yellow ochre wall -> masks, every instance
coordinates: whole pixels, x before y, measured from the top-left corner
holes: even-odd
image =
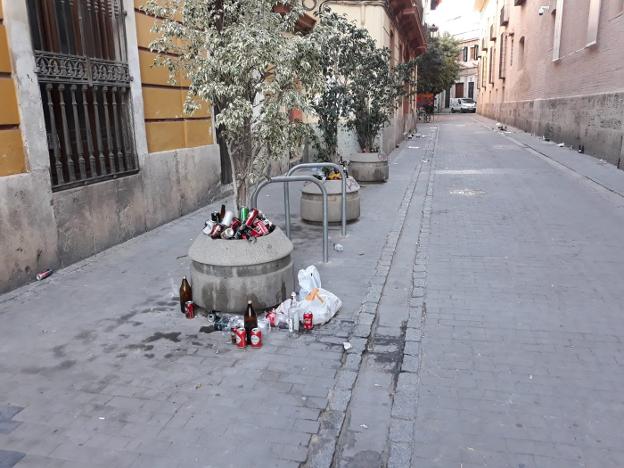
[[[3,21],[2,0],[0,0],[0,177],[26,172],[26,163],[21,133],[19,127],[19,117],[15,87],[12,75],[12,69],[5,25]]]
[[[190,116],[183,114],[183,107],[189,82],[181,76],[176,77],[176,85],[170,84],[168,70],[162,67],[158,68],[153,66],[155,55],[149,51],[149,44],[155,38],[154,34],[150,31],[155,19],[140,11],[140,7],[145,0],[135,0],[135,11],[143,96],[146,132],[149,152],[155,152],[208,145],[213,144],[213,136],[210,106],[204,105]]]

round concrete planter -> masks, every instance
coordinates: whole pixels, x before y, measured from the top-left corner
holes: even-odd
[[[306,183],[303,188],[300,204],[300,211],[302,219],[308,222],[321,223],[323,220],[323,214],[322,207],[323,197],[318,185],[311,183]],[[325,180],[324,184],[327,191],[328,199],[328,222],[333,223],[339,223],[342,219],[342,180]],[[347,185],[346,189],[347,193],[346,201],[347,221],[350,222],[357,220],[360,216],[360,200],[359,185],[353,177],[347,178]]]
[[[387,155],[380,153],[355,153],[351,155],[349,165],[349,171],[354,178],[360,182],[386,182],[389,176],[389,167]]]
[[[247,300],[251,300],[257,311],[278,305],[290,295],[294,286],[293,263],[291,256],[293,246],[291,242],[277,226],[272,233],[257,239],[255,243],[244,240],[230,240],[212,239],[202,233],[194,242],[189,251],[191,262],[191,277],[194,303],[208,310],[218,310],[222,312],[243,314],[247,306]]]

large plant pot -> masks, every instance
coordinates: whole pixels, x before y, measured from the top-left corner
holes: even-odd
[[[351,155],[349,165],[349,171],[354,178],[360,182],[386,182],[389,176],[389,167],[387,155],[380,153],[355,153]]]
[[[320,189],[315,183],[307,183],[303,186],[300,204],[300,209],[301,217],[304,221],[316,223],[321,223],[323,220],[323,197]],[[328,197],[328,222],[333,223],[339,223],[342,219],[342,180],[326,180],[324,183]],[[360,215],[360,200],[359,185],[353,177],[348,177],[347,182],[346,207],[347,219],[348,223],[357,220]]]
[[[223,312],[243,314],[247,306],[247,301],[251,300],[256,310],[270,308],[279,304],[289,296],[294,287],[293,262],[291,256],[293,244],[277,226],[272,233],[257,239],[255,243],[244,240],[229,240],[213,239],[203,233],[195,239],[189,251],[191,262],[191,277],[194,303],[208,310],[218,310]]]

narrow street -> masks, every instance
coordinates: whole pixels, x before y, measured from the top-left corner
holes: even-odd
[[[624,436],[621,430],[624,414],[624,359],[622,299],[624,260],[621,237],[624,227],[624,174],[600,162],[521,133],[512,135],[493,131],[493,122],[480,117],[442,118],[435,164],[430,243],[427,249],[427,283],[417,415],[412,452],[412,466],[615,467],[624,465]]]
[[[390,155],[390,181],[362,186],[362,216],[343,239],[337,226],[330,230],[331,243],[343,243],[344,253],[330,249],[330,263],[321,263],[321,229],[298,220],[299,189],[291,187],[295,269],[317,264],[324,287],[341,297],[344,307],[330,323],[293,339],[283,330],[272,332],[262,350],[237,351],[224,333],[201,333],[202,319],[185,320],[176,301],[179,278],[189,270],[188,247],[219,202],[63,270],[42,281],[0,296],[0,467],[298,467],[577,467],[621,467],[624,463],[624,337],[622,302],[624,207],[624,171],[520,132],[497,132],[494,122],[474,114],[438,116]],[[281,186],[264,191],[259,206],[280,225],[284,224]]]

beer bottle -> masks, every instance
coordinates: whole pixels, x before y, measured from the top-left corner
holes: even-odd
[[[219,222],[221,222],[222,221],[224,217],[226,212],[226,208],[225,204],[222,204],[219,214]]]
[[[253,329],[258,327],[257,315],[252,305],[252,301],[248,301],[247,309],[245,313],[244,320],[244,329],[245,327],[248,343],[252,342],[251,341],[251,332]]]
[[[188,301],[192,301],[192,290],[190,285],[186,277],[183,277],[179,292],[181,313],[185,313],[185,303]]]

